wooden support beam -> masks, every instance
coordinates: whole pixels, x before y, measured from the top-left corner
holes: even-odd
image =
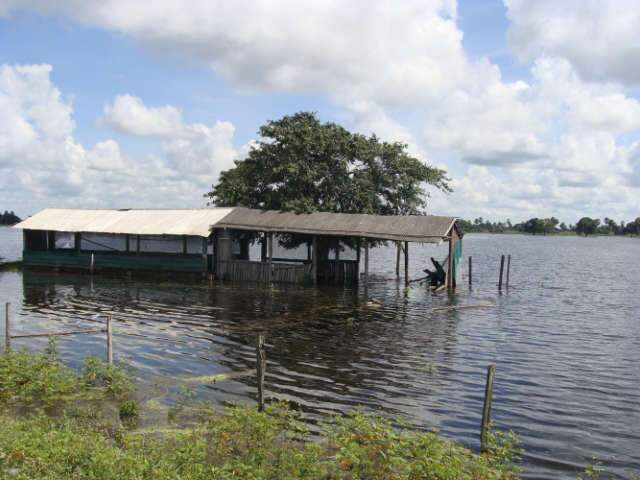
[[[365,287],[368,286],[369,265],[369,239],[365,237],[364,243],[365,241],[365,273],[364,277],[365,281]]]
[[[469,256],[469,267],[468,276],[469,286],[471,289],[472,285],[472,258],[473,257]]]
[[[507,262],[506,281],[506,286],[507,290],[509,288],[510,276],[510,269],[511,259],[511,255],[509,254],[507,258]]]
[[[355,282],[358,283],[359,281],[360,268],[361,252],[361,241],[360,237],[356,237],[356,265]]]
[[[262,236],[260,241],[261,245],[261,262],[266,262],[267,254],[267,234],[265,231]]]
[[[404,268],[405,282],[405,286],[409,286],[409,254],[408,247],[409,243],[405,240],[404,247]]]
[[[313,284],[317,286],[318,274],[318,242],[317,235],[312,235],[312,270]]]
[[[395,242],[396,244],[396,277],[399,278],[400,268],[401,245],[400,242]]]
[[[505,261],[505,255],[501,255],[500,269],[499,276],[498,288],[500,292],[502,290],[503,280],[503,276]]]
[[[448,242],[449,246],[448,264],[447,269],[446,281],[446,285],[447,289],[454,289],[454,281],[453,277],[454,273],[454,244],[455,240],[453,236],[453,232],[452,232]]]
[[[273,233],[269,231],[268,236],[268,249],[269,281],[272,282],[273,280],[273,272],[274,274],[273,267]]]
[[[337,285],[338,284],[340,277],[339,273],[340,267],[340,241],[338,238],[336,241],[335,253],[334,270],[334,281]]]

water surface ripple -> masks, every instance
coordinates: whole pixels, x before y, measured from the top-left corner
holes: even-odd
[[[436,430],[477,449],[486,365],[497,363],[493,418],[498,428],[518,431],[525,449],[524,466],[526,478],[574,478],[594,454],[603,460],[610,475],[626,479],[631,471],[640,471],[640,276],[635,265],[640,257],[639,239],[468,235],[464,241],[464,255],[473,255],[474,287],[468,290],[466,268],[462,268],[461,287],[455,295],[432,294],[417,285],[407,291],[393,277],[395,250],[383,248],[372,250],[372,270],[379,278],[365,290],[289,287],[262,288],[254,285],[135,281],[99,276],[0,272],[0,302],[10,301],[15,333],[60,330],[96,323],[98,313],[114,313],[116,358],[132,364],[144,380],[245,370],[255,367],[255,339],[258,332],[266,332],[268,364],[266,377],[267,399],[288,399],[313,419],[324,413],[360,408],[390,415],[401,415],[420,428]],[[220,405],[228,401],[254,402],[257,393],[253,375],[199,388],[198,395]],[[60,345],[64,360],[76,366],[86,354],[104,355],[104,338],[95,336],[61,338]],[[445,248],[411,246],[412,277],[418,276],[431,255],[443,257]],[[511,289],[499,295],[496,286],[500,253],[512,253]],[[433,307],[480,302],[496,303],[492,309],[433,312]],[[15,341],[33,348],[42,348],[47,340]],[[379,306],[366,301],[372,297],[383,303]]]

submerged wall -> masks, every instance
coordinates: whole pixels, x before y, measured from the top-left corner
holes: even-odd
[[[60,268],[73,268],[87,270],[91,270],[91,255],[94,254],[94,270],[109,269],[171,271],[176,272],[204,272],[206,266],[202,255],[168,254],[144,254],[113,252],[94,252],[54,250],[42,251],[34,251],[24,250],[23,255],[23,264],[27,266],[38,266]]]
[[[92,270],[98,271],[111,269],[206,273],[210,262],[206,254],[206,240],[199,237],[169,235],[155,236],[53,232],[33,230],[24,230],[23,265],[30,266]]]

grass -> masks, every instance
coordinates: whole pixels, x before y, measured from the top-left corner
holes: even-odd
[[[241,406],[228,407],[222,412],[209,408],[197,408],[198,421],[188,428],[168,430],[139,430],[127,428],[127,419],[143,414],[135,400],[132,385],[125,369],[107,366],[95,359],[88,359],[80,372],[63,367],[52,342],[45,353],[9,352],[0,357],[0,479],[177,479],[390,479],[511,479],[517,476],[516,460],[518,452],[511,435],[492,435],[492,447],[488,453],[477,454],[459,444],[444,439],[433,433],[419,432],[382,417],[358,412],[328,417],[321,426],[319,434],[311,435],[300,414],[282,403],[270,404],[264,413],[253,407]],[[104,415],[101,401],[119,402],[119,414],[114,419]],[[9,415],[6,407],[21,407],[21,416]],[[172,416],[187,415],[185,405]],[[93,400],[88,404],[76,402],[80,398]]]

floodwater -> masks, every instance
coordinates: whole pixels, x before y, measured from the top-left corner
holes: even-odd
[[[498,428],[519,432],[525,452],[523,463],[525,478],[574,478],[596,454],[612,478],[626,478],[640,470],[640,276],[636,266],[640,253],[640,239],[612,238],[540,237],[513,235],[467,235],[464,240],[464,254],[473,256],[473,289],[468,289],[466,261],[461,270],[460,287],[455,295],[433,294],[417,284],[407,291],[394,279],[395,251],[387,247],[372,250],[372,270],[377,277],[367,289],[284,287],[201,282],[135,281],[103,276],[9,272],[0,273],[0,302],[10,301],[15,333],[58,331],[93,325],[97,313],[113,312],[115,327],[114,347],[116,359],[130,363],[146,381],[254,369],[257,332],[265,332],[267,348],[266,399],[287,399],[313,419],[324,413],[360,408],[405,417],[418,428],[433,429],[477,449],[486,369],[491,362],[497,364],[492,418]],[[257,394],[254,375],[197,387],[198,397],[222,406],[226,401],[254,402]],[[104,355],[104,336],[61,337],[59,346],[65,361],[76,366],[86,354]],[[417,277],[431,255],[441,259],[446,253],[444,246],[411,246],[411,277]],[[501,253],[512,254],[511,287],[500,294],[496,287]],[[476,303],[494,303],[496,308],[433,312],[433,307]],[[31,348],[43,348],[46,339],[14,340]],[[381,306],[366,301],[372,297],[382,302]],[[12,235],[2,231],[3,244]]]

